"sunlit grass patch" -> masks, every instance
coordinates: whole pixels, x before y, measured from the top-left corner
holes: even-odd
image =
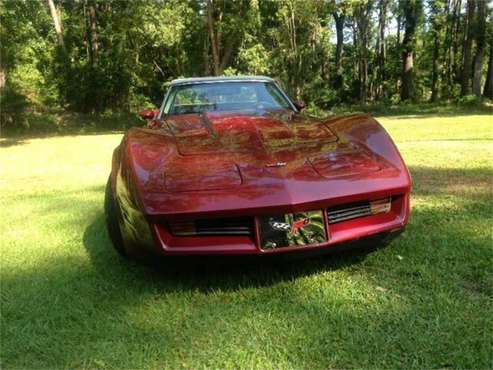
[[[384,118],[380,120],[391,134],[409,166],[414,182],[411,220],[406,232],[389,247],[369,254],[346,255],[265,265],[211,266],[153,268],[122,261],[112,249],[105,229],[102,208],[104,185],[109,171],[111,154],[122,135],[73,136],[26,140],[0,148],[1,351],[1,366],[7,368],[200,368],[204,367],[313,368],[490,368],[492,354],[493,242],[492,238],[493,210],[493,139],[491,117],[486,115],[465,115],[460,117]]]

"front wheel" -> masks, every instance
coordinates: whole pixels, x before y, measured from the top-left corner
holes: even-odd
[[[125,249],[118,219],[118,210],[117,206],[111,185],[111,178],[109,178],[106,185],[104,206],[106,223],[107,228],[110,239],[114,247],[119,254],[124,257],[128,257]]]

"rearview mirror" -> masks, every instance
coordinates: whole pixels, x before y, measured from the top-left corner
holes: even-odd
[[[142,119],[149,121],[154,119],[159,113],[159,109],[148,109],[140,112],[139,115]]]

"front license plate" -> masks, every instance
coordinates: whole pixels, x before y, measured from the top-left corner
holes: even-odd
[[[260,237],[262,249],[271,249],[294,246],[303,246],[323,243],[327,241],[324,220],[322,211],[310,211],[306,212],[280,215],[268,216],[260,218]]]

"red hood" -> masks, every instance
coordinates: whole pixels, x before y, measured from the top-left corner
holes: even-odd
[[[392,161],[400,161],[400,157],[395,155],[395,148],[384,148],[382,154],[372,149],[369,141],[387,140],[386,146],[393,146],[382,128],[373,120],[365,116],[357,116],[320,121],[313,118],[283,111],[263,116],[232,114],[185,115],[170,117],[163,121],[160,129],[131,129],[127,136],[127,145],[143,203],[149,213],[181,213],[214,211],[225,208],[224,201],[236,203],[233,209],[305,203],[339,193],[334,189],[329,190],[327,184],[331,181],[349,179],[370,179],[377,172],[385,177],[397,176],[398,171]],[[221,202],[221,206],[213,203]]]

